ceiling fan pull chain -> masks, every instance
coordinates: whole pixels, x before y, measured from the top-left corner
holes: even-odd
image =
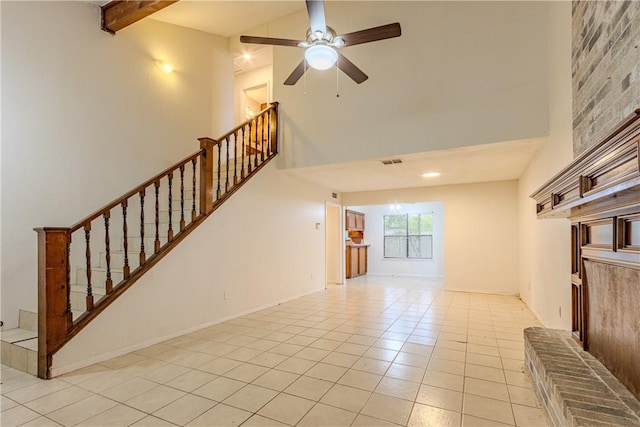
[[[335,66],[336,68],[336,97],[338,98],[340,97],[339,92],[339,69],[338,65],[339,57],[338,59]]]
[[[303,85],[303,93],[305,97],[307,93],[307,63],[305,59],[304,63],[303,80],[304,78]]]

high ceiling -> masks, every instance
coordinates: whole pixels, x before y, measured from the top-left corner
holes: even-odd
[[[383,166],[380,159],[370,159],[331,165],[288,169],[289,173],[340,192],[362,191],[469,183],[517,179],[523,173],[531,159],[545,139],[530,139],[532,140],[504,142],[445,150],[394,156],[402,160],[401,164]],[[153,19],[226,37],[230,37],[263,25],[282,17],[305,9],[305,1],[251,1],[247,0],[223,1],[182,0],[152,15]],[[272,61],[271,47],[265,47],[256,57],[249,61],[244,60],[239,52],[235,52],[235,72],[244,72]],[[433,171],[441,172],[441,177],[424,179],[421,174]],[[403,35],[405,44],[415,42]],[[363,85],[362,90],[368,90]]]
[[[305,2],[300,0],[296,1],[252,1],[248,0],[222,1],[201,1],[195,0],[187,1],[183,0],[153,14],[151,18],[164,22],[182,26],[225,37],[230,37],[252,28],[258,27],[276,19],[298,11],[305,8]]]

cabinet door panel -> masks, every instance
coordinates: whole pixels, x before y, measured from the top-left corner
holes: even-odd
[[[367,247],[362,247],[357,251],[359,252],[358,261],[358,275],[362,275],[366,274],[367,270]]]
[[[346,229],[356,229],[356,216],[355,212],[347,210],[346,213]]]
[[[364,229],[364,214],[358,213],[356,213],[355,216],[355,229],[363,231]]]

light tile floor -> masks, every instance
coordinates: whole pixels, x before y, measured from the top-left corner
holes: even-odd
[[[91,366],[45,382],[2,365],[1,426],[179,426],[277,426],[281,425],[374,426],[398,425],[417,426],[546,426],[540,405],[523,370],[523,328],[540,324],[518,297],[443,291],[441,281],[421,278],[394,278],[369,276],[352,280],[345,286],[337,286]]]

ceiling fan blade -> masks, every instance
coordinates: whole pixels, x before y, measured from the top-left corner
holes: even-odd
[[[349,60],[345,56],[338,52],[338,56],[337,67],[341,70],[346,74],[358,84],[362,83],[368,79],[368,77],[365,73]]]
[[[311,31],[315,33],[315,32],[319,31],[324,35],[326,31],[326,24],[324,8],[324,2],[321,0],[306,0],[306,5],[309,17]]]
[[[239,40],[243,43],[263,44],[272,45],[283,46],[298,47],[298,44],[303,41],[297,40],[285,39],[265,37],[253,36],[246,36],[242,35]]]
[[[284,85],[295,85],[300,78],[301,78],[305,71],[307,67],[306,64],[306,60],[303,59],[301,63],[297,66],[286,80],[285,79]]]
[[[351,46],[376,41],[397,37],[401,35],[401,28],[398,22],[381,26],[358,31],[338,36],[335,38],[341,38],[344,42],[344,46]]]

